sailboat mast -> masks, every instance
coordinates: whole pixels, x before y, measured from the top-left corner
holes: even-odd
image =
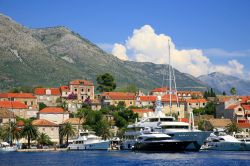
[[[170,42],[168,39],[168,44],[169,58],[169,92],[170,100],[169,104],[170,108],[170,114],[172,117],[172,84],[171,86],[172,82],[172,78],[171,67],[171,63],[170,48]]]

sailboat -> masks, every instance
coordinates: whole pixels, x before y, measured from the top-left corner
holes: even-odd
[[[142,134],[143,130],[147,128],[151,128],[152,132],[160,132],[167,135],[171,136],[171,139],[182,141],[187,141],[191,143],[184,149],[187,150],[194,151],[198,151],[204,143],[206,139],[210,134],[212,132],[207,132],[194,129],[194,125],[193,114],[194,113],[190,112],[189,119],[189,123],[176,121],[175,117],[172,116],[172,95],[176,95],[177,101],[178,103],[178,98],[177,94],[175,77],[173,68],[171,64],[170,45],[169,46],[169,68],[168,66],[169,72],[169,90],[168,92],[170,101],[169,105],[170,109],[170,115],[166,116],[163,112],[163,108],[161,100],[161,96],[157,96],[157,98],[155,106],[154,113],[148,116],[149,117],[142,118],[139,122],[135,122],[135,123],[127,126],[127,130],[124,135],[125,136],[125,140],[122,146],[123,149],[129,149],[133,148],[135,143],[137,142],[137,138]],[[172,89],[172,81],[173,81],[176,88]],[[171,77],[173,73],[173,78]]]

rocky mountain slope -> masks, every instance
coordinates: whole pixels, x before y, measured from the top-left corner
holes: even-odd
[[[107,72],[113,74],[119,87],[128,84],[135,84],[143,90],[148,90],[161,85],[162,81],[163,65],[148,63],[143,63],[128,61],[122,61],[112,55],[105,52],[97,46],[78,34],[64,27],[55,27],[39,29],[29,29],[17,23],[10,18],[0,14],[0,91],[19,86],[35,86],[39,85],[44,86],[58,86],[64,84],[73,79],[87,79],[95,82],[96,76]],[[205,86],[197,79],[175,70],[178,87],[200,87],[205,88]]]
[[[230,92],[231,87],[235,87],[238,95],[250,95],[250,81],[248,81],[232,76],[216,72],[209,74],[198,77],[201,81],[205,83],[209,86],[212,87],[216,87],[219,91],[223,92],[224,90],[229,96]]]

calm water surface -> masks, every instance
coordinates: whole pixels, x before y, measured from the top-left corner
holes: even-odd
[[[224,165],[243,166],[247,165],[250,166],[250,152],[229,152],[207,151],[196,152],[174,153],[138,153],[127,151],[73,151],[71,152],[18,152],[0,153],[0,166],[38,166],[42,165],[51,166],[72,166],[95,165],[100,165],[104,166],[113,165],[127,165],[131,166],[136,165],[177,165],[175,166],[184,165],[190,165],[194,166],[198,165],[211,166],[218,165],[222,166]]]

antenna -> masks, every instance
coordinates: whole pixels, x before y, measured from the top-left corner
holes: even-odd
[[[170,48],[170,42],[168,39],[168,46],[169,50],[168,48],[169,54],[169,89],[170,103],[169,102],[170,106],[169,104],[170,108],[170,114],[172,117],[172,86],[171,88],[172,84],[171,86],[172,82],[172,75],[171,70],[172,66],[171,68],[171,63]]]

